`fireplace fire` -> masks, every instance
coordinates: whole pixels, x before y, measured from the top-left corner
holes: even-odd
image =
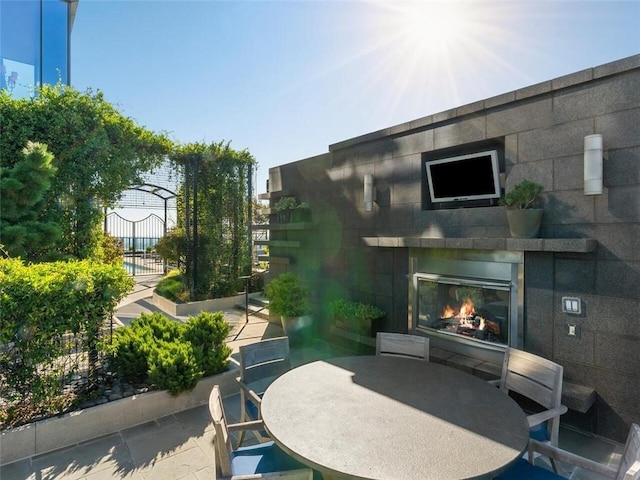
[[[437,330],[445,333],[462,336],[485,342],[501,344],[508,344],[509,334],[510,303],[509,298],[510,290],[508,285],[464,279],[454,279],[426,275],[419,277],[417,282],[419,326]]]

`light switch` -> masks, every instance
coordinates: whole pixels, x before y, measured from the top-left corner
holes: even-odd
[[[577,315],[581,314],[581,301],[579,298],[571,297],[562,297],[562,310],[564,313],[577,314]]]

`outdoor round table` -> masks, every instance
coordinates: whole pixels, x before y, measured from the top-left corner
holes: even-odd
[[[262,400],[261,412],[267,430],[277,444],[289,454],[322,473],[325,478],[376,479],[384,480],[490,478],[498,474],[523,453],[528,443],[528,427],[524,412],[508,395],[479,378],[458,370],[430,362],[387,356],[353,356],[313,362],[296,368],[281,376],[268,387]]]

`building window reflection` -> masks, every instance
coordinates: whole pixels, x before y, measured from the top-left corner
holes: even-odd
[[[26,98],[34,96],[37,86],[45,83],[54,84],[59,82],[69,84],[69,38],[71,13],[76,8],[76,2],[71,3],[63,0],[0,0],[0,88],[7,91],[16,98]]]

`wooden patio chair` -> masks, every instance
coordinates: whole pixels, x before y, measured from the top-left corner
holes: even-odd
[[[429,361],[429,341],[428,337],[407,334],[379,332],[376,337],[376,355],[398,356]]]
[[[543,480],[554,480],[566,478],[542,467],[533,465],[533,459],[536,452],[540,453],[559,462],[593,472],[604,478],[615,480],[640,480],[640,426],[632,424],[620,462],[616,468],[605,465],[539,441],[531,440],[529,447],[529,462],[521,458],[507,470],[496,478],[496,480],[518,480],[522,479]]]
[[[553,446],[557,447],[560,421],[560,416],[567,412],[567,407],[561,404],[563,373],[563,366],[534,354],[513,348],[509,348],[505,353],[501,378],[489,382],[497,386],[506,393],[513,391],[531,400],[541,407],[542,411],[527,415],[531,438],[543,442],[548,442]]]
[[[260,419],[260,405],[262,395],[271,382],[291,368],[289,341],[288,337],[284,336],[265,340],[239,347],[240,365],[240,376],[236,379],[240,386],[241,422]],[[268,435],[262,430],[254,430],[253,433],[260,443],[269,439]],[[242,444],[245,432],[241,431],[238,436],[238,447]]]
[[[222,399],[218,385],[214,385],[209,398],[209,410],[215,429],[214,440],[216,455],[216,464],[223,476],[236,480],[270,479],[313,480],[313,470],[302,464],[285,453],[272,441],[246,447],[241,447],[234,450],[231,443],[230,432],[263,428],[263,424],[260,420],[235,424],[227,424]]]

